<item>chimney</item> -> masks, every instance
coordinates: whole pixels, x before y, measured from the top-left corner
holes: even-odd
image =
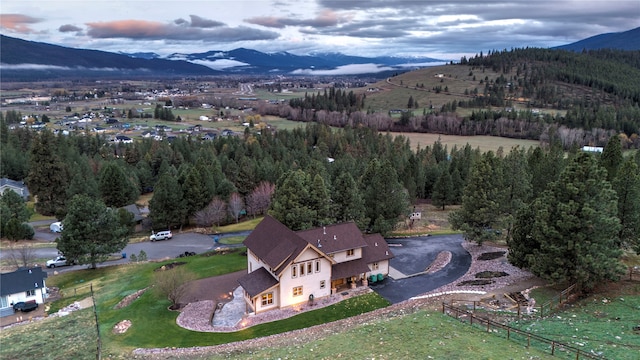
[[[337,236],[335,234],[334,236],[334,240],[337,240]]]

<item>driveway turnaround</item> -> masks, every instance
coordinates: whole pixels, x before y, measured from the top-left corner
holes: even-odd
[[[380,295],[394,304],[428,292],[453,282],[463,276],[471,266],[471,256],[462,246],[463,239],[462,235],[439,235],[437,236],[423,236],[400,239],[387,239],[391,250],[395,256],[390,262],[390,266],[396,270],[391,272],[395,278],[389,277],[380,283],[369,284],[370,287]],[[431,274],[424,273],[427,268],[436,258],[439,252],[448,251],[452,254],[451,261],[443,269]]]

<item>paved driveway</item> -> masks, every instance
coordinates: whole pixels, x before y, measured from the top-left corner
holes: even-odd
[[[468,270],[471,264],[471,256],[462,246],[463,239],[462,235],[441,235],[437,236],[427,236],[402,239],[387,239],[395,256],[390,262],[390,266],[408,277],[404,278],[387,278],[381,283],[369,284],[371,288],[392,303],[398,303],[413,297],[433,290],[450,283],[463,276]],[[452,253],[452,258],[448,265],[436,273],[430,274],[421,274],[435,259],[438,254],[443,251],[448,251]]]

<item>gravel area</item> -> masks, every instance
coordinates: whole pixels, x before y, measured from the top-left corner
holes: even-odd
[[[137,349],[132,353],[154,359],[173,358],[183,356],[205,355],[214,353],[224,355],[238,354],[265,347],[297,345],[348,329],[373,320],[407,315],[422,309],[438,309],[442,301],[449,300],[453,297],[457,299],[461,298],[461,293],[468,292],[472,299],[488,296],[492,293],[502,293],[501,289],[509,287],[512,292],[514,288],[525,290],[539,284],[540,280],[528,272],[515,267],[509,264],[505,256],[492,260],[477,260],[478,256],[485,252],[507,251],[503,248],[485,245],[479,246],[472,243],[464,242],[463,246],[471,255],[473,260],[470,268],[464,276],[454,282],[412,299],[391,306],[354,317],[312,327],[245,341],[213,346],[186,348]],[[462,281],[475,279],[475,274],[484,271],[504,271],[510,275],[494,279],[492,284],[477,286],[456,286]],[[279,311],[271,311],[251,317],[245,317],[252,324],[273,321],[296,314],[304,310],[302,306],[299,310],[290,309]],[[451,259],[451,253],[441,252],[430,266],[428,271],[436,271],[443,268]],[[210,315],[213,303],[208,304],[203,301],[201,305],[195,304],[193,308],[193,316],[189,316],[190,320],[182,320],[186,323],[190,321],[195,327],[202,326],[195,323],[197,305],[202,307],[199,311],[207,311]],[[327,299],[325,306],[340,300],[341,294],[336,294]],[[211,330],[199,330],[202,331],[216,331],[210,326]],[[317,304],[314,308],[321,305],[319,299]],[[189,306],[182,311],[187,311]]]

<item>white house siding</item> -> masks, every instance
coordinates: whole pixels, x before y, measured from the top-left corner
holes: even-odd
[[[256,314],[265,311],[279,308],[280,296],[279,297],[280,290],[280,286],[276,286],[273,288],[268,290],[263,294],[269,293],[273,293],[273,304],[268,304],[264,306],[262,304],[262,294],[258,295],[254,300],[254,311]]]
[[[7,307],[0,308],[0,312],[2,316],[9,315],[13,313],[13,309],[12,305],[19,302],[30,302],[34,301],[38,304],[43,304],[46,298],[46,293],[45,289],[41,288],[35,288],[35,294],[31,296],[27,296],[27,292],[25,291],[18,293],[13,294],[6,296],[6,304],[4,300],[0,303],[1,306],[7,305]]]
[[[331,275],[331,263],[315,251],[309,249],[304,252],[281,274],[280,281],[280,307],[285,307],[305,302],[309,300],[311,294],[316,299],[331,295],[331,285],[330,281]],[[302,294],[298,296],[293,295],[294,288],[302,285]],[[307,267],[310,262],[313,271],[308,274]],[[316,271],[316,262],[319,262],[320,268],[319,272]],[[300,269],[301,265],[305,268],[304,275],[301,274]],[[294,279],[292,267],[296,267],[296,276]],[[325,284],[324,289],[320,288],[323,280]]]
[[[362,258],[362,248],[355,248],[354,251],[354,255],[348,256],[347,255],[347,251],[343,251],[333,254],[333,258],[336,263],[340,263],[353,260]]]
[[[378,265],[378,269],[374,269],[374,264],[368,264],[368,266],[370,270],[370,272],[366,274],[366,277],[373,275],[384,274],[382,275],[387,276],[389,273],[389,260],[384,260],[376,262]]]

